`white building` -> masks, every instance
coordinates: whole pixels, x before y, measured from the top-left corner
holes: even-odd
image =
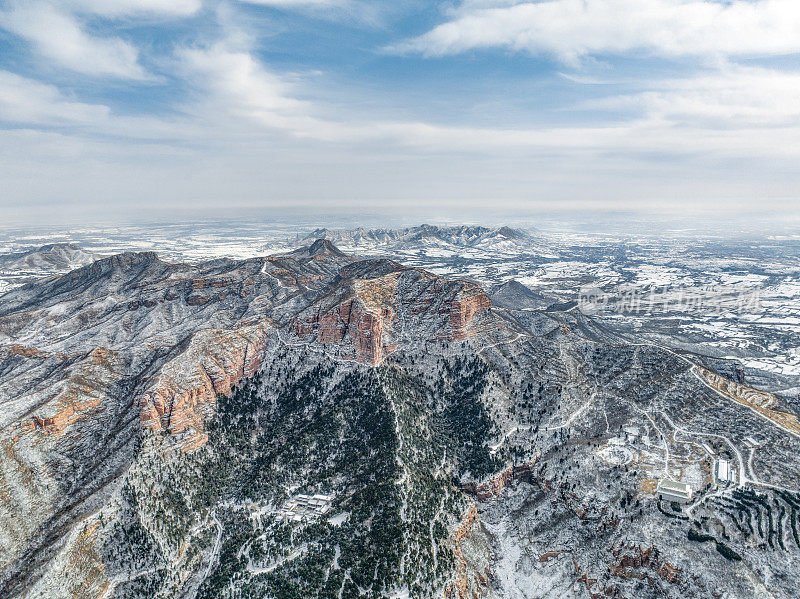
[[[715,477],[718,483],[730,483],[734,482],[734,475],[728,460],[723,459],[719,459],[716,464],[715,469]]]
[[[691,500],[692,496],[692,490],[689,484],[665,479],[659,482],[656,492],[658,496],[659,500],[674,501],[680,503],[685,503]]]

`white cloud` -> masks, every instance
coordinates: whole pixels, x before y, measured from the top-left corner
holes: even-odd
[[[45,84],[5,71],[0,71],[0,120],[27,124],[50,125],[101,123],[106,121],[110,112],[109,108],[103,105],[89,104],[74,101],[66,97],[53,85]]]
[[[641,113],[651,120],[698,127],[723,127],[733,131],[743,128],[765,126],[771,127],[800,124],[800,103],[796,100],[800,89],[800,73],[758,68],[729,65],[717,71],[662,81],[649,81],[647,91],[585,102],[581,106],[588,108],[622,110]]]
[[[272,127],[292,129],[298,118],[302,118],[309,108],[308,104],[293,98],[291,86],[284,79],[268,70],[248,51],[220,42],[208,47],[183,48],[178,53],[184,73],[202,89],[202,110],[218,116],[222,113],[251,119]]]
[[[53,2],[68,11],[80,11],[110,17],[133,16],[143,14],[150,14],[169,17],[181,17],[193,15],[202,8],[202,0],[53,0]]]
[[[132,18],[151,15],[166,18],[188,17],[202,8],[202,0],[31,0],[25,1],[13,0],[5,12],[0,11],[0,26],[27,40],[43,56],[59,65],[75,71],[95,76],[107,76],[125,79],[142,80],[153,79],[139,63],[139,51],[132,43],[115,37],[103,37],[91,34],[78,17],[94,15],[111,19]]]
[[[0,119],[15,123],[15,130],[0,135],[1,177],[14,183],[18,199],[35,192],[56,199],[65,187],[75,197],[137,198],[144,193],[165,203],[172,197],[265,197],[345,197],[381,194],[421,197],[496,197],[525,197],[535,188],[545,197],[566,197],[572,193],[634,196],[628,180],[637,180],[650,191],[672,184],[682,193],[712,190],[715,183],[727,193],[751,193],[768,178],[764,164],[778,172],[800,159],[800,109],[794,99],[800,86],[800,74],[722,64],[720,69],[680,79],[637,81],[640,91],[576,106],[582,113],[572,126],[508,127],[449,126],[420,120],[380,119],[371,114],[346,115],[322,101],[306,101],[309,82],[279,73],[260,60],[254,50],[256,41],[229,26],[222,41],[177,49],[174,75],[191,89],[192,102],[171,107],[186,114],[175,120],[117,115],[106,106],[78,101],[56,87],[0,71]],[[618,110],[613,123],[602,115],[586,113],[585,108]],[[752,171],[719,166],[729,159],[746,163]],[[776,183],[780,193],[790,190],[796,179]],[[30,148],[30,157],[15,156],[14,148]],[[57,173],[52,181],[35,173]],[[653,162],[651,155],[670,156]],[[602,89],[620,89],[612,82]]]
[[[420,204],[447,199],[453,209],[482,206],[489,197],[493,207],[523,206],[532,197],[574,206],[599,201],[601,207],[654,204],[670,198],[733,197],[747,207],[758,194],[788,198],[800,181],[796,176],[775,178],[774,173],[788,172],[800,157],[800,126],[760,126],[733,118],[729,127],[708,126],[703,115],[726,97],[725,78],[661,83],[657,91],[666,97],[657,101],[635,95],[616,98],[612,101],[634,103],[642,117],[613,125],[499,129],[443,126],[426,122],[370,120],[369,115],[344,120],[322,105],[298,100],[299,85],[272,71],[245,48],[229,42],[180,50],[184,77],[194,85],[197,99],[187,119],[173,123],[140,121],[115,115],[105,107],[77,102],[53,87],[0,71],[0,118],[36,125],[55,125],[46,130],[16,129],[0,135],[0,178],[6,183],[4,201],[23,202],[32,196],[51,203],[72,202],[63,212],[74,215],[76,207],[92,205],[86,216],[125,202],[154,209],[178,203],[190,209],[227,201],[262,206],[300,199],[318,207],[326,199],[338,205],[360,199],[374,209],[376,200],[388,198],[398,206],[411,199]],[[720,97],[708,96],[706,108],[685,100],[684,107],[670,112],[661,106],[675,100],[666,95],[721,89]],[[740,74],[752,83],[768,82],[771,72],[756,70]],[[746,169],[721,166],[729,158],[746,161]],[[646,160],[654,152],[678,157]],[[770,89],[786,89],[790,82],[780,82]]]
[[[419,52],[429,55],[455,54],[472,49],[493,47],[553,55],[566,62],[572,62],[589,55],[619,55],[636,52],[669,57],[692,56],[768,56],[800,52],[800,4],[794,0],[735,0],[731,2],[692,0],[549,0],[540,2],[510,3],[469,2],[455,12],[452,19],[421,36],[397,46],[393,50]]]
[[[179,140],[183,142],[199,136],[200,125],[183,118],[164,119],[150,116],[124,116],[116,114],[107,105],[82,102],[64,93],[55,86],[28,78],[0,69],[0,122],[33,129],[60,131],[63,136],[117,139],[121,145],[132,139],[137,144],[144,140],[153,143],[176,144]]]
[[[206,47],[185,48],[179,52],[186,78],[194,83],[202,100],[190,110],[207,124],[215,123],[232,131],[242,127],[255,137],[258,130],[241,123],[251,123],[267,130],[284,132],[298,138],[364,147],[375,144],[389,144],[399,148],[415,148],[427,151],[503,153],[523,150],[536,153],[569,152],[648,154],[654,152],[679,155],[690,150],[719,156],[800,156],[800,124],[800,108],[795,100],[800,84],[800,76],[764,69],[729,66],[727,70],[699,76],[652,82],[647,91],[579,104],[573,108],[622,110],[628,119],[605,124],[601,116],[595,125],[505,129],[442,125],[428,122],[363,119],[342,119],[321,104],[298,100],[299,89],[285,78],[270,71],[245,46],[228,40]]]
[[[128,79],[143,80],[149,77],[138,61],[138,51],[132,44],[120,39],[93,36],[84,30],[76,18],[45,3],[30,2],[14,5],[8,12],[0,13],[0,26],[28,40],[40,54],[60,65],[81,73],[99,76],[109,76]]]
[[[656,152],[678,155],[690,151],[725,157],[800,157],[800,112],[795,93],[800,87],[800,74],[735,66],[697,76],[651,82],[647,90],[579,104],[575,109],[612,109],[627,114],[629,119],[608,124],[600,117],[597,125],[498,129],[467,126],[444,126],[432,122],[376,120],[364,114],[363,118],[340,118],[323,105],[298,99],[302,92],[298,83],[268,69],[249,49],[247,40],[234,35],[212,45],[181,48],[177,53],[180,64],[178,74],[193,86],[195,102],[182,108],[188,117],[171,122],[145,117],[138,118],[114,116],[106,106],[76,102],[54,87],[0,71],[0,118],[12,122],[79,127],[91,132],[128,138],[145,138],[183,143],[190,138],[198,142],[239,138],[266,139],[278,132],[303,140],[348,145],[354,148],[379,147],[384,151],[414,149],[422,151],[504,155],[520,151],[537,154],[646,154]]]
[[[284,8],[309,7],[313,6],[324,7],[337,7],[348,3],[348,0],[240,0],[245,3]]]

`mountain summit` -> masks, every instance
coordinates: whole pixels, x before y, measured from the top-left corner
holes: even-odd
[[[308,253],[313,256],[324,255],[329,255],[341,257],[345,256],[344,252],[340,251],[329,239],[319,238],[321,239],[316,239],[308,249]]]

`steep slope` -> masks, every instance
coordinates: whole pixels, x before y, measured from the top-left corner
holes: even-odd
[[[65,275],[18,288],[0,297],[0,392],[4,398],[0,435],[6,458],[0,464],[0,494],[4,499],[0,520],[0,537],[9,550],[1,556],[6,585],[21,586],[50,549],[67,531],[105,501],[109,484],[114,485],[136,455],[135,444],[145,428],[171,431],[170,442],[189,450],[204,441],[203,418],[220,392],[225,392],[258,367],[265,336],[273,317],[280,317],[280,306],[314,296],[314,286],[335,275],[339,265],[351,260],[345,257],[322,261],[296,256],[235,262],[218,260],[206,266],[171,265],[160,261],[154,253],[124,254],[101,260]],[[16,509],[20,504],[28,507],[21,515]]]

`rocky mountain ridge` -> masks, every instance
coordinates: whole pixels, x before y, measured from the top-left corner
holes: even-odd
[[[325,238],[336,244],[349,246],[362,244],[377,245],[398,243],[408,245],[441,242],[468,247],[494,241],[526,241],[531,239],[531,234],[525,231],[506,226],[495,228],[462,225],[456,226],[441,226],[424,224],[416,226],[394,229],[366,229],[361,227],[354,229],[316,229],[303,239]]]
[[[800,438],[764,419],[749,402],[758,395],[741,383],[711,387],[697,372],[736,377],[732,364],[618,337],[569,305],[538,305],[539,298],[512,284],[492,290],[383,259],[357,260],[323,239],[288,253],[245,260],[217,260],[196,265],[170,264],[147,252],[107,257],[64,275],[25,285],[0,296],[0,547],[0,597],[447,597],[752,596],[769,584],[772,596],[790,597],[796,587],[790,572],[800,556],[798,533]],[[274,515],[299,493],[332,498],[329,518],[282,521]],[[688,480],[697,492],[696,502],[678,510],[658,500],[655,485],[663,478]],[[730,486],[716,484],[713,469],[723,455],[735,465],[738,479]],[[769,402],[778,422],[786,405]],[[706,536],[723,549],[708,553]],[[489,296],[497,297],[504,309],[495,310]]]
[[[325,302],[332,280],[334,293],[356,296],[339,298],[363,319],[380,319],[392,310],[393,298],[381,296],[382,274],[389,269],[396,274],[395,287],[405,288],[402,266],[380,260],[360,265],[327,242],[322,240],[303,250],[267,258],[240,262],[220,261],[198,266],[164,264],[154,253],[129,253],[106,258],[64,275],[12,290],[0,299],[0,336],[3,355],[0,388],[5,398],[3,435],[16,458],[4,464],[3,492],[39,509],[3,532],[8,545],[18,551],[37,542],[39,531],[68,505],[45,467],[30,486],[20,474],[42,470],[42,458],[52,452],[71,454],[67,447],[78,449],[90,441],[107,446],[123,420],[128,434],[135,435],[140,426],[156,432],[170,432],[176,445],[187,452],[205,443],[204,419],[211,413],[217,396],[225,395],[259,368],[267,340],[284,323],[298,322],[318,302]],[[475,311],[489,300],[472,307],[456,297],[464,284],[446,285],[440,277],[428,277],[428,298],[417,306],[415,316],[421,321],[434,312],[441,322],[431,327],[431,336],[464,336]],[[356,360],[373,365],[381,361],[381,329],[379,325],[337,333],[321,332],[318,342],[331,343]],[[70,460],[79,471],[92,471],[92,457],[79,453]],[[6,555],[3,568],[14,568],[15,551]],[[293,335],[301,336],[302,330],[289,324]],[[352,264],[351,271],[340,272],[340,267]],[[58,476],[71,478],[69,468]],[[412,279],[425,278],[414,270]],[[138,424],[131,418],[138,412]]]
[[[38,248],[0,256],[0,269],[10,271],[22,271],[48,273],[55,273],[76,268],[92,262],[101,256],[85,250],[75,244],[69,243],[55,243],[44,245]]]

